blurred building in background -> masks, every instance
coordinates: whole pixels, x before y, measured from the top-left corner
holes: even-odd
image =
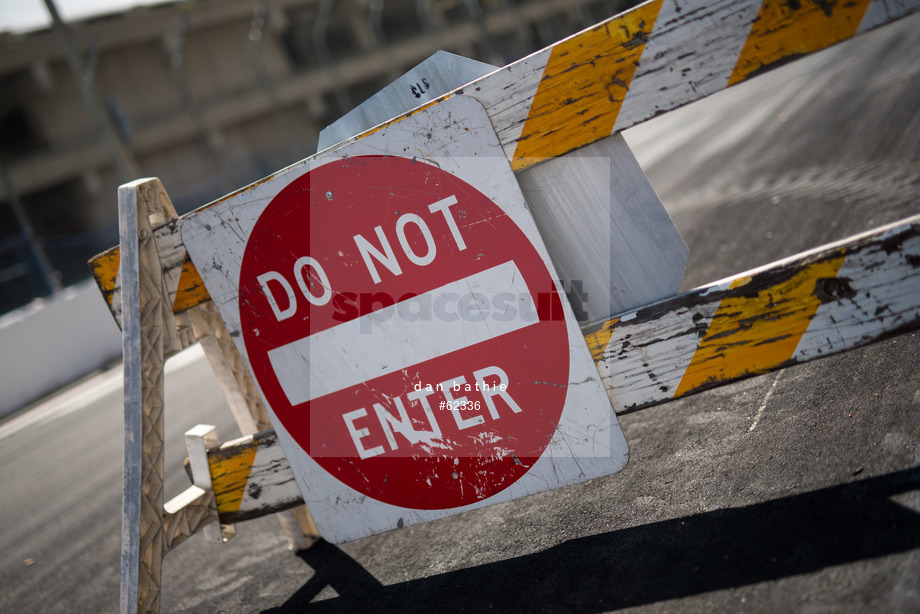
[[[440,48],[500,67],[636,4],[623,0],[190,0],[162,4],[73,23],[57,22],[48,29],[19,34],[0,33],[0,315],[87,277],[87,259],[117,242],[116,186],[139,177],[159,176],[181,214],[316,152],[318,131]]]

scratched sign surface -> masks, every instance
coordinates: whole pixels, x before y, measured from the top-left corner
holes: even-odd
[[[595,367],[500,144],[480,103],[459,95],[361,139],[307,160],[184,220],[181,236],[257,381],[303,495],[323,536],[332,541],[348,540],[616,472],[626,465],[628,450]]]

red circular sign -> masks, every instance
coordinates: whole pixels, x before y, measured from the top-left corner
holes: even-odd
[[[363,156],[330,162],[299,177],[272,199],[256,222],[245,249],[239,283],[239,306],[243,338],[252,369],[271,408],[293,438],[320,466],[349,487],[380,502],[413,509],[447,509],[474,503],[500,492],[522,477],[543,453],[555,433],[565,403],[569,370],[568,336],[562,305],[548,268],[523,232],[502,209],[471,185],[431,164],[394,156]],[[407,347],[375,335],[376,323],[382,321],[410,342]],[[497,292],[484,281],[509,278],[515,278],[510,292]],[[298,346],[304,359],[282,368],[277,362]]]

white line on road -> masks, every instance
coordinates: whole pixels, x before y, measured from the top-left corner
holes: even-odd
[[[778,371],[776,376],[770,388],[766,394],[756,414],[753,422],[749,428],[749,432],[752,432],[758,424],[763,414],[770,399],[771,398],[782,375],[783,371]]]

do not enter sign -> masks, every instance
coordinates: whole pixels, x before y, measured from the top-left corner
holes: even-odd
[[[563,411],[569,372],[568,334],[562,304],[546,265],[524,234],[496,204],[472,186],[433,165],[400,157],[364,156],[330,162],[299,177],[280,192],[263,211],[246,245],[239,288],[240,322],[250,362],[270,406],[297,443],[327,471],[357,491],[392,505],[423,509],[447,509],[478,502],[504,489],[525,474],[548,446]]]
[[[625,466],[628,451],[595,368],[505,156],[480,104],[462,95],[411,116],[372,135],[322,154],[187,218],[182,229],[185,244],[259,386],[306,501],[324,537],[339,542],[614,472]]]

